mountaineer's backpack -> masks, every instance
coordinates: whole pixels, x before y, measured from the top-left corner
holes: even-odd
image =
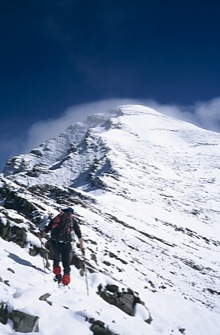
[[[66,209],[67,210],[64,210],[54,218],[52,222],[51,237],[52,240],[62,243],[70,242],[73,240],[72,239],[74,220],[72,212],[70,210]]]

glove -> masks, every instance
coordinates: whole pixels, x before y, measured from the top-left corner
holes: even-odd
[[[44,231],[40,231],[38,235],[40,239],[41,238],[44,238],[45,237],[47,233]]]

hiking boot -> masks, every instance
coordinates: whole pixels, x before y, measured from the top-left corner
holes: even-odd
[[[59,275],[55,275],[54,281],[58,282],[59,285],[62,281],[62,276],[60,273]]]
[[[64,274],[62,278],[62,281],[63,285],[68,285],[70,282],[70,275],[66,274]]]

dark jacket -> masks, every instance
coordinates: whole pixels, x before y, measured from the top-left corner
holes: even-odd
[[[82,235],[80,227],[76,220],[73,217],[73,230],[78,238],[82,238]],[[45,228],[44,231],[47,233],[52,230],[52,226],[56,217],[54,218],[53,218]]]

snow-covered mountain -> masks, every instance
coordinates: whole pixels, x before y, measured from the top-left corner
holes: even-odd
[[[39,334],[46,335],[71,334],[164,335],[220,335],[220,262],[219,258],[220,244],[219,206],[220,198],[220,134],[201,129],[191,124],[168,117],[144,106],[126,105],[102,114],[92,114],[86,122],[73,124],[57,137],[49,140],[25,155],[13,157],[7,162],[0,179],[0,233],[1,237],[0,254],[2,267],[0,285],[0,304],[9,312],[15,310],[39,316]],[[38,228],[43,226],[49,218],[57,213],[57,207],[72,205],[80,222],[85,241],[87,258],[94,271],[87,271],[89,294],[86,289],[85,277],[81,277],[77,268],[72,266],[70,289],[62,290],[55,289],[52,272],[44,273],[42,257],[35,251],[42,247],[36,235]],[[104,287],[108,284],[117,285],[121,291],[132,289],[142,302],[134,305],[134,315],[129,315],[117,307],[106,302],[97,292],[100,284]],[[100,320],[106,325],[102,333],[92,331],[91,320]],[[6,324],[0,323],[1,334],[13,334],[12,321],[8,319]],[[51,294],[47,301],[38,300],[46,293]]]

